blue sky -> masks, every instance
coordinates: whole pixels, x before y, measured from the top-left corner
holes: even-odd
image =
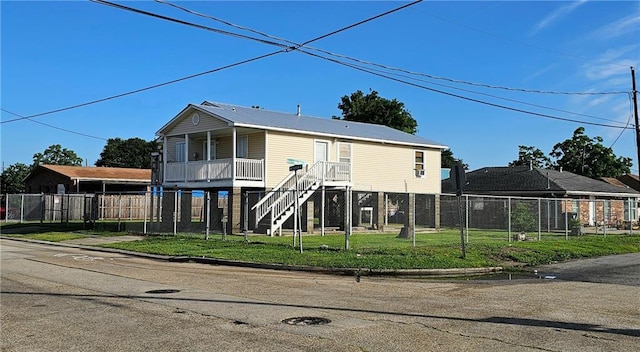
[[[33,118],[11,122],[17,116],[1,111],[1,158],[5,166],[20,162],[30,165],[33,155],[56,143],[69,148],[93,166],[109,137],[152,139],[159,128],[188,104],[207,100],[294,113],[300,103],[303,114],[328,118],[341,113],[337,106],[341,97],[357,90],[377,90],[382,97],[401,100],[418,123],[418,135],[447,145],[473,169],[488,166],[502,166],[517,158],[518,145],[532,145],[549,154],[554,144],[569,138],[577,127],[584,126],[589,137],[601,136],[617,155],[634,158],[633,173],[638,173],[634,130],[584,124],[531,115],[481,104],[380,77],[297,52],[288,52],[170,85],[87,106]],[[630,65],[640,69],[640,3],[636,1],[556,1],[440,2],[427,1],[310,44],[315,48],[400,69],[453,80],[509,88],[555,92],[627,92],[631,91]],[[56,2],[4,1],[0,3],[1,22],[1,108],[26,117],[107,97],[221,67],[275,51],[277,47],[177,24],[87,1]],[[405,2],[209,1],[180,1],[175,4],[224,20],[300,43],[405,4]],[[427,87],[495,104],[557,117],[624,128],[631,115],[629,94],[586,95],[530,93],[465,84],[389,71],[384,74]],[[126,1],[121,4],[220,29],[260,37],[158,2]],[[46,127],[42,123],[77,133]]]

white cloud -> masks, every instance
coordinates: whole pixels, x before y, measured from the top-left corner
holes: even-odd
[[[592,33],[592,36],[599,39],[609,39],[620,36],[635,31],[637,32],[640,31],[640,14],[635,13],[599,28]]]
[[[531,29],[530,34],[532,36],[549,26],[553,23],[568,15],[579,7],[586,3],[588,0],[580,0],[575,2],[569,3],[569,4],[558,8],[552,12],[540,21]]]
[[[591,80],[601,80],[606,79],[613,78],[617,76],[625,74],[629,75],[629,67],[633,66],[634,61],[629,59],[625,59],[614,62],[600,62],[588,64],[585,65],[585,73],[587,78]]]

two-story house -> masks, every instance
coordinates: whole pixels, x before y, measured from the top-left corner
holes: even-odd
[[[381,125],[306,116],[296,113],[286,113],[205,101],[201,104],[190,104],[156,132],[163,145],[161,164],[162,185],[164,189],[203,190],[215,196],[220,192],[228,192],[228,231],[241,232],[245,213],[251,220],[247,228],[272,234],[290,223],[296,196],[306,213],[304,222],[308,232],[313,231],[315,215],[316,226],[324,228],[328,205],[326,194],[336,194],[344,198],[344,226],[350,230],[354,202],[353,191],[374,194],[375,222],[380,223],[383,218],[382,194],[386,192],[405,193],[440,193],[441,151],[447,147],[439,143]],[[293,165],[300,165],[301,170],[291,171]],[[258,196],[244,198],[248,191]]]

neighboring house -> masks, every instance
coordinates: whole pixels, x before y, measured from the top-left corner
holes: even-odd
[[[383,218],[383,192],[416,193],[440,193],[440,155],[445,145],[384,126],[333,119],[311,117],[293,113],[285,113],[204,101],[198,105],[190,104],[155,133],[162,141],[162,186],[166,189],[204,190],[215,199],[218,192],[229,192],[228,231],[237,232],[245,227],[239,223],[246,208],[250,211],[248,229],[274,234],[291,218],[295,196],[293,190],[298,189],[301,203],[306,213],[303,224],[307,232],[313,232],[314,220],[324,229],[325,218],[333,214],[344,215],[345,221],[342,225],[350,230],[349,214],[355,214],[350,204],[376,203],[373,223],[380,224]],[[250,199],[246,207],[242,197],[247,191]],[[289,171],[293,165],[303,165],[298,172]],[[352,196],[353,192],[369,192],[363,195]],[[324,195],[332,192],[330,198]]]
[[[25,179],[26,193],[58,193],[63,190],[66,193],[94,193],[117,192],[142,192],[147,191],[151,182],[151,170],[147,169],[120,168],[106,167],[88,167],[53,165],[45,165],[43,164],[36,167]]]
[[[622,187],[569,172],[548,169],[532,168],[525,166],[514,167],[487,167],[466,173],[466,184],[464,188],[464,193],[474,195],[483,195],[550,198],[570,200],[565,202],[560,202],[559,212],[571,214],[579,219],[582,224],[592,226],[597,223],[616,224],[629,219],[637,220],[636,199],[640,197],[640,192],[627,187]],[[454,183],[450,178],[442,181],[442,193],[455,193]]]
[[[604,181],[614,185],[630,188],[635,190],[640,191],[640,180],[638,175],[629,174],[625,174],[616,178],[612,178],[602,177],[601,179]]]

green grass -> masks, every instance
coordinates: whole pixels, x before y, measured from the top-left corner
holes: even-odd
[[[573,259],[634,252],[640,252],[640,236],[619,235],[570,237],[568,241],[562,236],[556,236],[559,240],[514,242],[509,243],[503,233],[487,233],[484,238],[472,237],[466,247],[466,258],[462,260],[458,233],[444,231],[439,233],[417,234],[415,248],[410,240],[396,238],[396,234],[358,234],[350,236],[350,250],[344,251],[344,235],[303,236],[303,253],[299,253],[299,247],[294,249],[291,236],[280,237],[252,236],[247,244],[242,236],[228,236],[224,242],[218,235],[206,241],[201,236],[187,235],[149,237],[141,241],[116,243],[102,246],[156,254],[214,258],[263,263],[315,266],[329,268],[365,268],[375,270],[392,269],[464,268],[468,267],[537,265]]]
[[[87,237],[84,235],[72,233],[48,232],[46,233],[40,233],[21,235],[10,235],[13,237],[17,237],[21,238],[37,240],[53,242],[58,242]]]
[[[351,235],[349,239],[350,250],[344,250],[345,238],[344,234],[308,235],[303,236],[303,253],[299,253],[299,247],[293,248],[292,236],[274,237],[251,235],[247,243],[242,236],[227,236],[225,241],[220,234],[211,235],[209,240],[205,240],[202,234],[185,234],[158,236],[149,236],[140,241],[114,243],[101,246],[155,254],[211,258],[262,263],[323,267],[328,268],[359,268],[376,270],[393,269],[464,268],[470,267],[501,266],[516,268],[528,265],[537,265],[576,259],[607,255],[640,252],[640,235],[590,235],[565,237],[564,233],[542,233],[540,242],[536,233],[527,235],[529,240],[521,242],[509,242],[506,231],[469,230],[466,258],[461,258],[459,229],[444,229],[438,232],[417,233],[414,248],[412,240],[397,238],[397,233],[364,233]],[[81,224],[46,224],[33,223],[4,225],[0,229],[3,235],[56,242],[85,237],[125,235],[125,232],[82,230]],[[5,232],[17,232],[12,235]]]

